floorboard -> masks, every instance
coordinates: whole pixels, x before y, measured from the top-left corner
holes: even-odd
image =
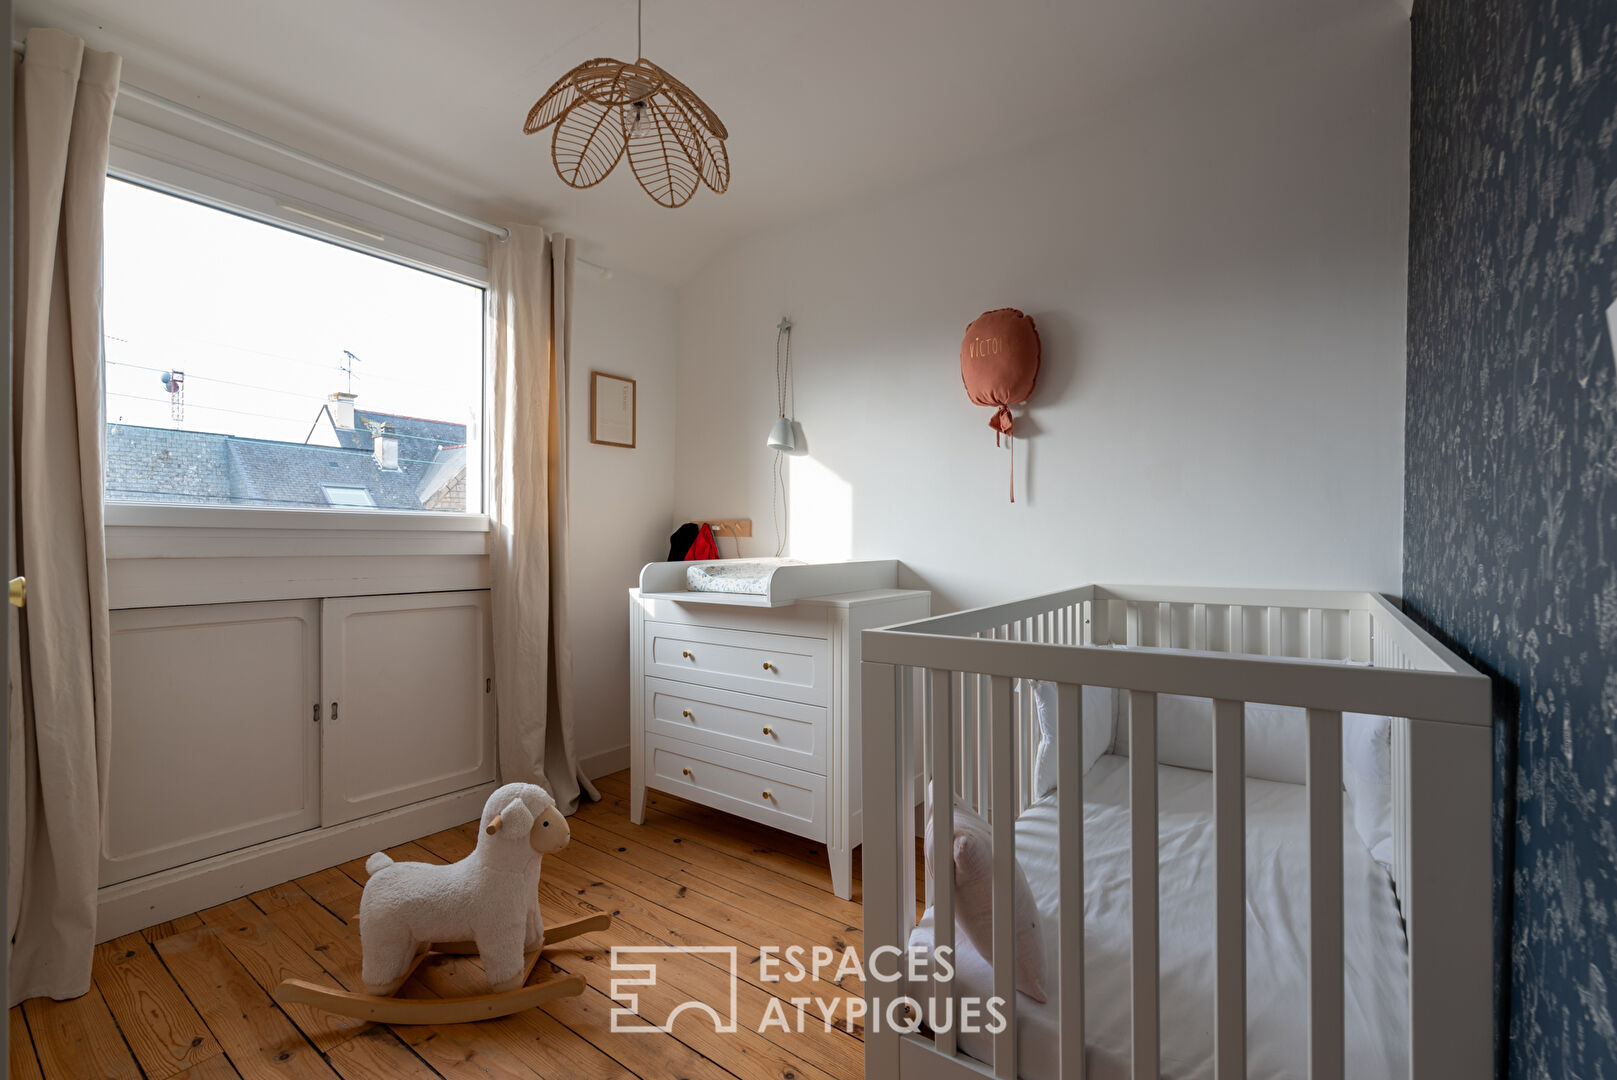
[[[137,932],[97,946],[93,969],[94,981],[147,1080],[164,1080],[220,1054],[222,1050],[148,940]]]
[[[540,902],[549,926],[603,911],[614,916],[612,928],[558,944],[544,955],[542,971],[583,975],[586,993],[500,1020],[460,1025],[387,1027],[274,1002],[273,986],[289,976],[354,990],[362,988],[358,911],[366,872],[359,858],[97,946],[92,993],[70,1002],[33,1000],[11,1010],[9,1075],[16,1080],[79,1080],[88,1076],[153,1080],[251,1080],[273,1077],[377,1080],[852,1080],[863,1076],[863,1025],[847,1006],[863,992],[858,976],[794,982],[765,979],[759,972],[762,947],[857,948],[861,945],[860,870],[856,852],[853,901],[834,897],[823,846],[671,796],[650,793],[644,826],[628,822],[626,772],[601,779],[602,801],[584,805],[572,820],[573,843],[545,860]],[[611,967],[612,949],[652,950],[691,945],[734,948],[737,959],[734,1032],[716,1033],[712,1018],[679,1005],[696,1000],[729,1014],[732,969],[727,955],[656,953],[657,983],[613,994],[613,983],[629,974]],[[403,993],[424,998],[480,993],[487,988],[477,957],[429,960]],[[476,823],[468,823],[387,850],[395,860],[443,862],[462,858],[476,843]],[[617,1023],[672,1030],[637,1033],[612,1030]],[[796,997],[822,999],[806,1008],[800,1033]],[[792,1030],[762,1022],[767,1015],[787,1018]]]

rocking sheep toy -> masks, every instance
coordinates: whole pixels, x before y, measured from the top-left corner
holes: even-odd
[[[448,866],[396,861],[378,851],[365,863],[370,876],[362,894],[360,912],[363,995],[288,979],[277,988],[276,997],[370,1020],[391,1023],[439,1023],[496,1017],[584,990],[584,978],[575,975],[527,984],[543,947],[579,934],[607,929],[611,918],[602,914],[545,931],[537,900],[543,856],[561,850],[570,841],[570,829],[552,797],[538,785],[515,783],[498,788],[485,803],[474,852]],[[492,992],[474,997],[428,1000],[393,997],[432,952],[451,955],[478,953]]]

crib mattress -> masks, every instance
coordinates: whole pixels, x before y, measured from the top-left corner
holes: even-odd
[[[686,568],[686,582],[688,590],[698,592],[756,595],[768,595],[771,576],[782,565],[796,565],[796,560],[778,559],[755,559],[751,560],[734,560],[695,564]]]
[[[1306,1076],[1307,825],[1304,786],[1247,779],[1247,1077],[1263,1080]],[[1212,1080],[1213,1069],[1214,861],[1211,773],[1159,765],[1161,1067],[1164,1078]],[[1106,755],[1099,759],[1085,779],[1086,1041],[1090,1080],[1126,1080],[1130,1075],[1130,960],[1128,758]],[[1344,811],[1344,920],[1346,1076],[1368,1080],[1407,1075],[1407,957],[1403,929],[1388,875],[1365,848]],[[1058,922],[1056,792],[1030,807],[1017,824],[1018,855],[1043,917],[1048,1001],[1041,1003],[1017,994],[1019,1073],[1026,1080],[1055,1080],[1058,1074]],[[988,997],[993,980],[988,962],[957,934],[957,994]],[[960,1049],[986,1062],[992,1058],[991,1036],[960,1034]],[[911,936],[911,947],[929,951],[934,938],[931,908]]]

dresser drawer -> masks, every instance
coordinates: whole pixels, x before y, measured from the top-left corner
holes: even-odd
[[[681,740],[647,733],[645,745],[649,786],[819,841],[826,839],[826,789],[824,777]]]
[[[826,770],[827,716],[825,708],[662,679],[646,679],[645,721],[647,731],[824,775]]]
[[[821,638],[737,631],[716,628],[649,621],[644,624],[644,675],[816,705],[827,704],[828,640]]]

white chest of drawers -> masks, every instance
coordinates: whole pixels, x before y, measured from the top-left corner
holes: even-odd
[[[851,899],[851,853],[862,837],[859,639],[862,631],[930,615],[929,591],[873,587],[854,592],[800,598],[782,606],[766,607],[750,600],[730,604],[703,593],[697,601],[670,593],[630,589],[631,821],[643,822],[646,788],[650,787],[806,837],[826,845],[835,895]]]

